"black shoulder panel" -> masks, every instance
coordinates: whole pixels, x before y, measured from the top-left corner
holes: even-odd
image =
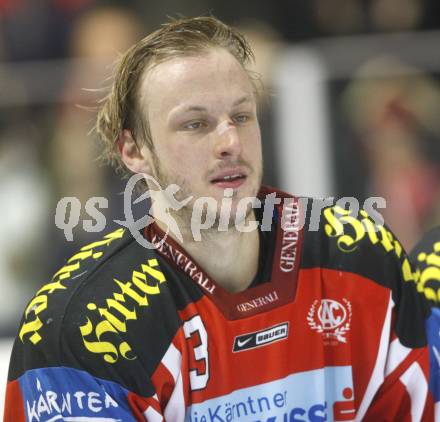
[[[50,366],[66,366],[85,370],[95,376],[117,382],[132,391],[145,395],[153,394],[149,378],[167,350],[181,323],[178,316],[178,310],[201,297],[202,292],[153,250],[142,247],[121,228],[98,241],[84,247],[76,254],[55,274],[50,282],[42,286],[26,308],[15,345],[8,379],[15,379],[28,369]]]
[[[425,235],[411,252],[410,257],[411,262],[416,269],[419,276],[417,286],[422,298],[427,301],[429,305],[439,307],[440,305],[440,227],[437,227],[425,234]]]

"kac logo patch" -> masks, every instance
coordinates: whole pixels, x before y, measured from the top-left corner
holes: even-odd
[[[339,343],[346,343],[347,341],[346,335],[349,330],[351,325],[352,309],[351,303],[345,298],[342,299],[343,304],[333,299],[327,299],[315,300],[310,308],[307,317],[308,324],[312,330],[315,330],[323,336],[325,345],[335,345]]]

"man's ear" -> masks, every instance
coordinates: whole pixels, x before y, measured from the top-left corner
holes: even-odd
[[[135,173],[147,174],[152,175],[151,157],[151,153],[146,147],[141,149],[137,145],[130,130],[124,129],[121,133],[117,142],[121,157],[122,160],[128,169]]]

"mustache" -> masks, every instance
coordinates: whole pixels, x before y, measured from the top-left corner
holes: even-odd
[[[253,171],[251,166],[247,161],[240,159],[232,161],[223,161],[219,163],[214,167],[208,171],[208,177],[213,175],[220,171],[227,169],[238,167],[242,167],[246,168],[249,172],[249,174]]]

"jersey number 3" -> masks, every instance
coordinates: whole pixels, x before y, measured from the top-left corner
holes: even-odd
[[[197,363],[200,363],[199,368],[190,369],[190,380],[191,390],[200,390],[205,388],[209,380],[209,368],[208,345],[208,335],[202,320],[199,315],[196,315],[183,323],[183,327],[185,338],[189,340],[192,336],[196,345],[193,349],[195,359]]]

